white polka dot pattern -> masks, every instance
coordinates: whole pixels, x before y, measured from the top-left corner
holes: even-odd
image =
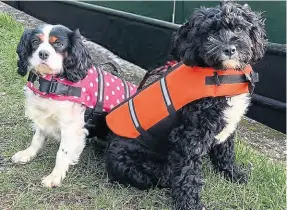
[[[100,83],[100,79],[98,77],[98,70],[94,68],[88,69],[88,74],[84,79],[79,82],[75,83],[62,78],[54,78],[59,82],[63,84],[70,85],[76,87],[81,88],[81,93],[80,97],[76,96],[71,96],[50,94],[46,94],[41,92],[35,88],[31,82],[26,83],[28,88],[29,88],[37,94],[44,97],[54,100],[65,101],[71,101],[82,104],[90,108],[94,108],[97,102],[98,97],[99,93],[98,87]],[[126,95],[124,85],[121,79],[116,76],[111,74],[112,73],[102,71],[103,81],[104,81],[103,106],[103,111],[108,112],[118,104],[120,104],[124,100]],[[137,86],[128,82],[126,82],[131,96],[136,92]],[[45,79],[50,80],[52,79],[51,75],[47,75]]]

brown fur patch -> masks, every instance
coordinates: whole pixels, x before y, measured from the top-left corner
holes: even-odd
[[[50,44],[51,43],[55,43],[53,42],[57,41],[58,37],[54,36],[50,36],[49,39]]]
[[[227,69],[238,69],[236,68],[240,67],[240,63],[236,60],[231,60],[233,59],[229,60],[226,60],[222,62],[222,65]]]
[[[37,34],[36,37],[37,35],[42,42],[44,41],[44,34]]]

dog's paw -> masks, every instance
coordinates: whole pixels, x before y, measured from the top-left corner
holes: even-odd
[[[234,183],[244,184],[248,182],[248,174],[249,176],[248,170],[242,168],[238,166],[234,166],[236,167],[233,167],[233,169],[227,172],[225,172],[225,177],[230,181]]]
[[[243,171],[237,171],[237,172],[233,174],[231,178],[232,182],[242,184],[246,184],[248,181],[248,173],[247,173]]]
[[[51,173],[51,174],[47,176],[42,178],[42,183],[45,187],[52,188],[58,187],[61,186],[61,182],[63,178],[61,175]]]
[[[32,160],[35,156],[35,154],[33,153],[28,149],[24,150],[18,152],[13,155],[11,159],[13,161],[11,162],[17,163],[24,164]]]
[[[179,203],[181,204],[177,204],[174,206],[174,210],[207,210],[207,208],[203,205],[205,204],[199,204],[193,205],[189,203]]]

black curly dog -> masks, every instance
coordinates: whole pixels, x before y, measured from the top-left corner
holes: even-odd
[[[166,138],[154,140],[159,144],[155,150],[146,147],[134,139],[127,139],[111,133],[109,138],[111,142],[106,151],[106,166],[110,180],[131,185],[140,189],[147,189],[154,186],[170,188],[175,210],[205,209],[200,199],[200,194],[204,181],[202,170],[202,157],[208,154],[216,171],[220,172],[229,180],[233,182],[247,182],[247,173],[235,163],[234,136],[236,126],[250,105],[250,94],[242,94],[237,96],[227,97],[204,98],[188,104],[178,111],[181,120],[179,124],[166,133]],[[174,37],[172,54],[188,65],[192,66],[211,67],[218,69],[226,69],[231,67],[241,71],[247,64],[252,64],[260,60],[264,55],[267,42],[263,21],[260,13],[252,11],[248,5],[241,5],[234,2],[227,2],[223,1],[219,6],[211,8],[202,8],[195,10],[188,22],[178,29]]]

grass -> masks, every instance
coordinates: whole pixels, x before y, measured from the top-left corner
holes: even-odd
[[[158,190],[140,191],[133,188],[128,188],[109,183],[104,169],[103,158],[101,154],[95,152],[90,145],[86,148],[78,165],[72,167],[61,188],[53,189],[48,189],[41,186],[40,182],[42,177],[49,174],[54,166],[56,152],[58,146],[56,142],[48,141],[45,150],[34,160],[26,165],[13,165],[9,159],[14,153],[27,147],[31,140],[33,133],[29,122],[24,115],[24,104],[23,87],[25,79],[16,74],[16,63],[17,57],[15,50],[23,29],[21,25],[5,14],[0,14],[0,121],[0,209],[30,209],[60,209],[131,210],[139,209],[152,210],[161,210],[170,209],[170,198],[167,194],[168,190]],[[236,148],[238,162],[244,164],[252,163],[253,167],[249,183],[244,185],[231,184],[214,172],[207,163],[204,168],[206,180],[206,184],[203,190],[202,199],[209,209],[217,209],[259,210],[264,209],[277,210],[286,209],[286,178],[283,164],[271,161],[248,146],[244,142],[237,140]]]

